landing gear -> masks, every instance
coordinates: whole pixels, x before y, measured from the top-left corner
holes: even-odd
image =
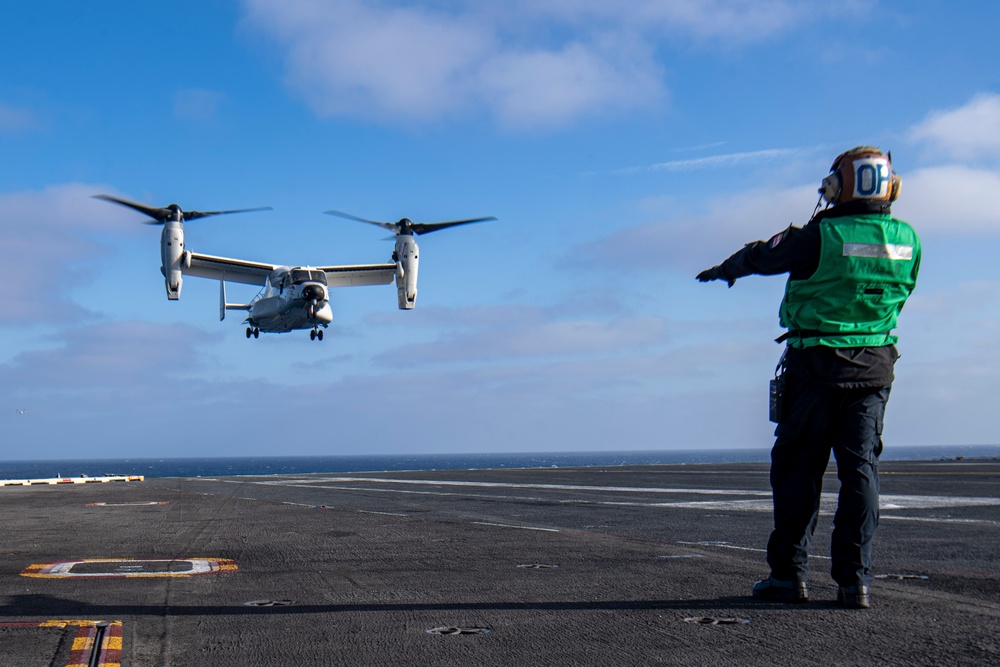
[[[324,336],[323,330],[317,327],[310,331],[310,340],[317,340],[322,341]]]
[[[251,336],[255,339],[259,337],[259,328],[255,327],[247,327],[246,332],[246,337],[248,340]]]

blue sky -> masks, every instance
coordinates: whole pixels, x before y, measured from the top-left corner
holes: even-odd
[[[0,31],[0,454],[5,459],[767,447],[772,439],[765,390],[780,352],[777,315],[784,279],[749,277],[732,288],[693,277],[749,242],[808,220],[833,156],[860,143],[891,149],[904,189],[893,211],[916,226],[925,246],[921,279],[899,322],[901,360],[887,414],[886,445],[996,444],[995,398],[1000,392],[1000,209],[1000,56],[995,35],[1000,7],[939,2],[793,2],[789,0],[638,0],[624,5],[593,0],[446,1],[192,0],[86,3],[42,0],[3,4]],[[193,221],[186,226],[187,248],[200,252],[289,265],[386,262],[392,250],[382,230],[321,214],[333,208],[371,219],[432,221],[493,215],[499,220],[421,237],[420,293],[416,311],[399,312],[391,285],[333,291],[334,324],[321,344],[302,331],[247,341],[237,313],[219,323],[216,283],[188,277],[180,302],[167,302],[159,269],[158,231],[134,212],[90,198],[99,193],[199,210],[273,206],[274,211]],[[230,300],[253,297],[254,288],[233,285]]]

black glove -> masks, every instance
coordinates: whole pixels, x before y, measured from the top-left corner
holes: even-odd
[[[707,282],[715,280],[726,280],[730,288],[736,283],[735,279],[728,278],[723,274],[720,266],[715,266],[701,272],[696,276],[699,281],[703,282]]]

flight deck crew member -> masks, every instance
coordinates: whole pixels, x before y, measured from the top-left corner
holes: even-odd
[[[791,226],[765,241],[752,242],[720,264],[698,274],[698,281],[725,280],[732,286],[737,279],[752,274],[765,275],[790,274],[779,312],[780,324],[788,330],[777,342],[788,341],[781,362],[783,388],[771,458],[770,481],[773,495],[774,527],[766,547],[770,576],[752,586],[753,597],[772,601],[807,602],[808,551],[817,522],[823,478],[832,451],[836,460],[840,489],[831,543],[832,576],[839,586],[838,601],[847,608],[869,608],[872,573],[872,545],[878,521],[879,484],[877,466],[882,444],[883,417],[894,374],[897,317],[915,285],[920,262],[920,240],[910,225],[891,216],[890,207],[899,194],[900,180],[892,171],[891,157],[874,147],[860,146],[837,156],[819,191],[827,206],[801,228]]]

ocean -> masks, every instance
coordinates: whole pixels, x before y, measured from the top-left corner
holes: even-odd
[[[0,479],[37,479],[67,476],[142,475],[147,478],[170,477],[200,477],[414,470],[445,470],[546,468],[561,467],[752,462],[769,461],[769,449],[692,449],[685,450],[524,453],[471,453],[404,455],[351,455],[268,457],[82,459],[0,461]],[[882,460],[923,460],[1000,459],[1000,445],[956,446],[886,447]]]

